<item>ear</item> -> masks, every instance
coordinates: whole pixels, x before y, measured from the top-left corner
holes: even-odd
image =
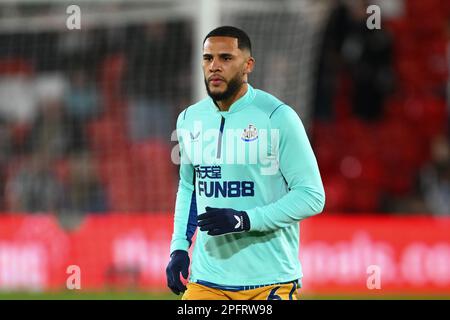
[[[246,63],[245,62],[244,74],[248,74],[252,72],[255,64],[255,59],[252,57],[248,57]]]

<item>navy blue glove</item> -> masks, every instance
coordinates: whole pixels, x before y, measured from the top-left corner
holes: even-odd
[[[171,259],[166,269],[167,283],[168,287],[176,294],[178,295],[183,292],[187,289],[185,285],[181,282],[180,277],[180,271],[184,279],[188,278],[190,259],[187,251],[181,250],[174,250],[171,255]]]
[[[212,236],[238,232],[242,232],[250,230],[250,221],[248,216],[245,211],[238,211],[233,209],[227,208],[218,208],[206,207],[206,213],[198,215],[198,225],[201,231],[207,231],[207,234]]]

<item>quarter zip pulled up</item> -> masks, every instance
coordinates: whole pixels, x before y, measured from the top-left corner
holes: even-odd
[[[225,118],[222,116],[221,115],[221,120],[219,133],[218,142],[217,153],[216,158],[219,159],[221,158],[221,153],[222,139],[224,126],[225,122]]]

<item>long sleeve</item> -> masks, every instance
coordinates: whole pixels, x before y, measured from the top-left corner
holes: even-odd
[[[286,227],[301,220],[319,213],[323,210],[325,203],[325,194],[317,162],[303,125],[298,115],[293,109],[286,105],[282,105],[273,114],[271,119],[273,128],[279,129],[279,167],[281,172],[287,183],[289,189],[288,193],[276,201],[267,205],[246,210],[249,216],[251,228],[250,231],[268,231]]]
[[[188,159],[184,153],[183,142],[183,138],[181,134],[179,134],[182,129],[183,113],[181,113],[177,121],[177,134],[180,151],[180,163],[179,176],[180,176],[178,189],[176,197],[174,220],[174,225],[170,249],[170,253],[176,250],[188,250],[191,244],[191,240],[197,225],[196,219],[197,215],[197,210],[194,186],[194,169],[192,164],[184,160]]]

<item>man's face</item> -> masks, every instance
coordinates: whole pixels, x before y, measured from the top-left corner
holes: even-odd
[[[251,72],[253,65],[253,60],[247,50],[242,50],[238,48],[238,39],[231,37],[210,37],[205,41],[203,49],[203,70],[205,78],[205,83],[208,93],[214,100],[219,101],[226,100],[232,96],[240,89],[242,85],[247,79],[247,74]]]

